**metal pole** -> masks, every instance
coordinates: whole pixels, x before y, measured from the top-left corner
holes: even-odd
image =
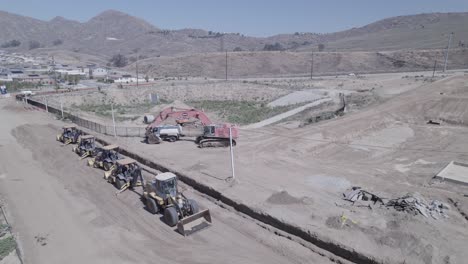
[[[63,106],[63,102],[62,97],[60,103],[61,110],[62,120],[64,117]]]
[[[139,74],[138,69],[138,58],[139,56],[137,52],[136,65],[136,79],[137,77],[136,83],[137,87],[139,86],[139,82],[138,77]]]
[[[445,57],[444,72],[446,71],[447,67],[448,57],[449,51],[451,44],[453,36],[454,33],[452,32],[449,37],[446,53]]]
[[[113,125],[114,137],[116,137],[116,128],[115,119],[113,107],[113,104],[111,104],[111,108],[112,116]]]
[[[434,78],[437,64],[437,60],[435,60],[433,69],[433,73],[432,78]]]
[[[310,79],[313,79],[313,71],[314,57],[314,53],[312,52],[311,66]]]
[[[230,146],[231,163],[232,175],[232,179],[235,179],[235,173],[234,160],[233,153],[232,136],[232,127],[229,127]]]

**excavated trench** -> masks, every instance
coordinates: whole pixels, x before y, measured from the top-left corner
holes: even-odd
[[[351,247],[331,241],[329,238],[321,236],[317,234],[303,229],[293,224],[282,221],[262,211],[256,210],[241,202],[231,199],[220,192],[202,183],[197,181],[185,174],[157,163],[149,159],[120,147],[119,152],[124,155],[129,157],[153,169],[164,172],[171,172],[177,175],[179,179],[199,192],[207,195],[233,208],[239,212],[265,224],[302,239],[313,244],[318,247],[344,259],[354,263],[365,264],[374,264],[385,263],[383,261],[356,251]],[[39,102],[28,100],[28,103],[40,108],[45,109],[45,105]],[[96,136],[96,141],[103,145],[108,145],[111,143]],[[48,107],[48,112],[59,114],[60,110],[52,107]],[[22,98],[17,99],[22,100]]]

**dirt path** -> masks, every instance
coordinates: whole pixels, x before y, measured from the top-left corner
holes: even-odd
[[[273,124],[303,111],[309,108],[314,107],[319,105],[334,100],[331,98],[323,98],[325,99],[320,99],[302,106],[296,108],[278,115],[272,117],[262,121],[242,127],[242,128],[247,129],[251,129],[260,128],[269,125]]]
[[[36,111],[28,111],[17,105],[2,101],[0,115],[2,122],[0,130],[0,192],[5,199],[12,217],[14,232],[18,234],[20,245],[23,251],[25,263],[199,263],[329,263],[329,260],[292,241],[275,235],[249,220],[221,208],[189,189],[185,192],[188,196],[199,201],[202,208],[210,208],[215,222],[212,226],[189,237],[185,238],[163,223],[158,216],[151,215],[145,210],[138,193],[127,191],[116,197],[115,188],[102,179],[102,171],[87,167],[71,150],[71,146],[62,147],[54,139],[58,124],[44,114]]]

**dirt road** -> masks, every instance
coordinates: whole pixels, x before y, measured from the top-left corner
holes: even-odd
[[[42,112],[27,110],[12,101],[2,100],[0,104],[0,118],[2,122],[0,133],[0,193],[5,201],[12,221],[13,230],[18,236],[25,263],[200,263],[329,263],[330,260],[315,253],[299,244],[278,236],[260,227],[253,221],[221,208],[190,189],[185,191],[188,196],[199,201],[201,207],[210,209],[214,219],[213,225],[187,238],[183,237],[161,221],[158,216],[151,215],[145,210],[137,192],[126,191],[117,197],[114,194],[115,188],[102,179],[103,172],[86,166],[84,161],[78,161],[78,156],[71,151],[71,146],[61,146],[54,139],[59,124]]]

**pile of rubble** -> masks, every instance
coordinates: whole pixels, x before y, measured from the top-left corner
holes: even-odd
[[[375,205],[377,204],[389,208],[393,208],[398,211],[402,211],[416,215],[420,214],[426,217],[430,216],[435,219],[439,219],[441,217],[448,218],[446,211],[450,209],[450,206],[437,200],[427,201],[418,193],[408,194],[400,198],[392,199],[382,198],[374,194],[364,190],[359,187],[353,187],[344,193],[343,194],[343,199],[359,205],[368,207],[372,209],[371,205]]]

